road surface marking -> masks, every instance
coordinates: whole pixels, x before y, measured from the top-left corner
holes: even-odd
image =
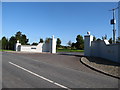
[[[53,81],[44,77],[37,74],[33,72],[22,67],[18,65],[11,62],[9,62],[10,64],[15,66],[25,71],[30,73],[31,74],[36,76],[47,81],[56,85],[62,88],[64,88],[70,90],[72,90],[67,87]]]

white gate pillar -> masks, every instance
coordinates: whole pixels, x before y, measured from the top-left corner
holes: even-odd
[[[86,56],[90,56],[91,54],[90,55],[91,51],[91,43],[93,40],[93,36],[89,34],[91,33],[89,32],[86,33],[88,34],[84,36],[85,41],[84,42],[84,55]]]
[[[52,45],[51,49],[51,53],[56,53],[56,37],[55,39],[53,34],[52,39],[52,43],[51,47]]]
[[[21,42],[20,44],[18,39],[17,42],[15,46],[15,51],[19,51],[19,47],[21,44]]]

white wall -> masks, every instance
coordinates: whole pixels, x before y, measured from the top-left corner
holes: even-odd
[[[19,51],[30,52],[31,52],[31,46],[27,45],[21,45],[21,50]]]
[[[104,40],[100,40],[102,41],[94,41],[92,42],[91,51],[91,56],[94,56],[108,59],[116,62],[120,62],[120,59],[118,53],[118,47],[120,47],[120,44],[109,44],[107,45]]]
[[[36,45],[29,46],[31,45],[21,45],[21,51],[28,52],[42,52],[42,49],[43,43],[39,43],[39,44],[35,46]]]
[[[85,37],[84,46],[84,52],[86,56],[90,56],[91,51],[90,46],[91,48],[91,43],[93,40],[93,36],[91,35],[85,35],[84,39]]]
[[[30,52],[47,52],[56,53],[56,39],[54,37],[53,35],[49,42],[45,43],[40,43],[37,45],[36,46],[34,45],[30,46],[32,45],[20,45],[22,44],[18,42],[20,41],[17,41],[15,49],[17,50],[15,51],[19,51]]]
[[[108,40],[102,40],[96,41],[92,41],[89,39],[93,36],[91,36],[86,37],[85,35],[85,45],[86,49],[85,47],[85,53],[84,51],[85,56],[92,56],[104,58],[115,62],[119,62],[120,64],[120,44],[109,44]]]

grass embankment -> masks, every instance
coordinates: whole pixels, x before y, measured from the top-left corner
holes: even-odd
[[[12,50],[4,50],[0,49],[0,51],[14,51]]]
[[[72,49],[57,49],[57,52],[84,52],[84,50],[80,50]]]

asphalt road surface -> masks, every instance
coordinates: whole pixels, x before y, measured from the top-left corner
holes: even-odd
[[[102,74],[94,71],[81,64],[79,60],[80,58],[79,56],[67,55],[50,54],[46,54],[22,53],[15,53],[3,52],[2,55],[2,84],[3,88],[63,88],[67,89],[78,88],[118,88],[118,79],[108,76]]]

